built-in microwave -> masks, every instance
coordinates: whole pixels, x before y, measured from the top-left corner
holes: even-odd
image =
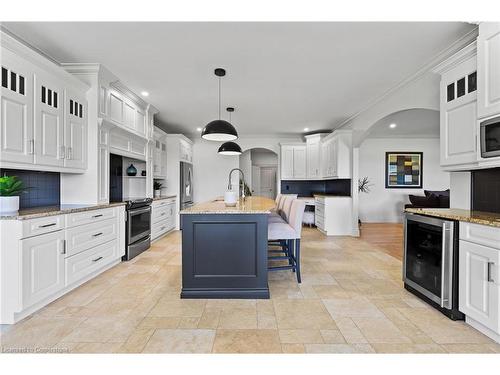
[[[500,157],[500,116],[498,116],[493,118],[486,120],[480,123],[481,147],[481,156],[484,158],[496,157]]]

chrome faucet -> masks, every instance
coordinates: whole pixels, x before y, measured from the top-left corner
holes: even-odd
[[[241,173],[242,177],[242,183],[238,182],[239,190],[241,189],[242,190],[238,192],[238,196],[244,199],[245,201],[245,180],[243,171],[239,168],[234,168],[229,172],[228,190],[232,190],[232,185],[231,180],[232,174],[234,171],[238,171]]]

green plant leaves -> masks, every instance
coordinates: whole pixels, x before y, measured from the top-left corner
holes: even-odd
[[[23,181],[16,176],[4,176],[0,178],[0,196],[18,196],[27,189],[24,186]]]

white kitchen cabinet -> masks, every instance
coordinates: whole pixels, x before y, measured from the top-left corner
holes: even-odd
[[[307,153],[306,157],[307,171],[307,179],[316,179],[320,178],[322,174],[321,167],[321,134],[316,134],[314,135],[306,136],[306,149]]]
[[[477,162],[478,155],[477,148],[477,86],[476,79],[477,75],[476,46],[474,42],[457,53],[437,67],[435,72],[441,74],[440,91],[440,164],[448,170],[460,170]]]
[[[500,318],[499,314],[500,296],[500,282],[498,273],[498,269],[500,264],[500,250],[466,241],[460,240],[459,275],[459,310],[469,318],[500,334]]]
[[[112,90],[109,94],[109,118],[118,124],[122,124],[124,117],[124,103],[122,98],[120,94]]]
[[[339,130],[324,138],[321,145],[322,178],[326,179],[337,178],[347,179],[351,178],[352,172],[352,132],[348,130]]]
[[[2,76],[0,118],[0,161],[4,167],[10,168],[79,173],[86,169],[87,157],[87,125],[85,93],[89,87],[59,67],[49,62],[44,58],[0,31],[2,39]],[[82,106],[82,117],[72,117],[69,113],[69,96],[76,99]]]
[[[318,230],[327,235],[346,235],[350,236],[353,234],[352,221],[352,198],[349,196],[344,197],[340,196],[315,196],[315,224]]]
[[[153,177],[160,179],[165,179],[167,175],[167,149],[166,134],[158,128],[155,132],[154,141],[153,167]]]
[[[60,167],[64,166],[65,155],[64,136],[64,97],[63,86],[59,80],[51,75],[42,71],[40,68],[35,71],[34,82],[34,152],[35,156],[34,163],[36,164]]]
[[[281,179],[307,179],[307,156],[306,145],[281,145]]]
[[[60,231],[24,239],[20,241],[22,260],[22,304],[23,308],[27,308],[39,302],[63,289],[65,285],[64,274],[64,231]]]
[[[135,122],[136,118],[136,110],[132,103],[125,101],[123,105],[123,120],[124,118],[123,124],[129,129],[133,131],[136,131],[136,126]]]
[[[500,114],[500,23],[496,22],[482,22],[479,26],[479,35],[477,41],[477,58],[478,66],[477,70],[478,76],[477,109],[479,118],[482,118]]]
[[[155,200],[152,205],[152,213],[151,217],[152,225],[151,236],[152,240],[155,240],[172,230],[175,229],[176,222],[175,218],[176,214],[176,198],[169,198],[167,199]]]
[[[137,108],[136,113],[135,126],[138,133],[144,136],[148,135],[147,134],[146,123],[146,117],[145,113],[141,110]]]
[[[33,163],[34,158],[33,155],[34,148],[33,139],[33,125],[32,121],[33,115],[33,66],[7,49],[2,48],[1,72],[2,76],[1,88],[0,123],[0,161],[18,163]]]
[[[192,159],[193,153],[192,148],[192,144],[183,139],[179,139],[179,149],[180,154],[179,156],[181,161],[192,163]]]
[[[65,140],[64,144],[65,156],[64,164],[66,167],[84,169],[87,167],[87,146],[88,138],[87,117],[86,113],[87,107],[87,103],[85,97],[76,93],[73,90],[67,89],[65,95],[66,99],[65,106],[65,121],[64,134]]]

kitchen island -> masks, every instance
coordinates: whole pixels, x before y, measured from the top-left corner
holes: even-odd
[[[234,298],[265,299],[269,298],[269,293],[267,271],[267,234],[268,216],[276,204],[273,200],[262,197],[248,197],[244,200],[240,199],[235,207],[226,207],[222,199],[215,200],[195,205],[181,212],[182,234],[182,285],[181,298]]]

